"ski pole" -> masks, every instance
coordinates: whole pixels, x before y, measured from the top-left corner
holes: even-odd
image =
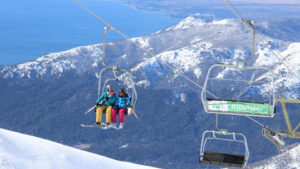
[[[136,118],[137,120],[138,118],[138,117],[136,113],[132,107],[132,111],[134,115]]]
[[[84,113],[86,115],[96,107],[96,105],[94,106],[88,110]]]

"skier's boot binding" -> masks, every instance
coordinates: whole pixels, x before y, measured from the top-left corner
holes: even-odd
[[[106,127],[109,128],[113,127],[112,126],[112,124],[110,123],[106,123]]]
[[[93,125],[96,127],[102,127],[101,122],[97,122]]]

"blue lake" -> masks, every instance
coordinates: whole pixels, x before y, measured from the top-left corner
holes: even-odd
[[[23,62],[34,59],[45,54],[66,50],[78,46],[88,45],[100,43],[102,38],[103,29],[105,25],[99,21],[92,15],[72,0],[28,0],[24,1],[16,0],[0,0],[0,64],[5,65],[9,65]],[[177,23],[180,19],[169,18],[162,15],[148,12],[138,11],[131,7],[120,2],[100,0],[87,0],[81,2],[93,11],[129,37],[135,37],[152,33]],[[106,40],[115,40],[123,38],[115,33],[109,33]]]

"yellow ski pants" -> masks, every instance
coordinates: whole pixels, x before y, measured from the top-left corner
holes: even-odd
[[[102,120],[102,112],[106,110],[106,123],[110,123],[111,122],[111,118],[112,106],[102,106],[98,108],[97,107],[96,114],[96,122],[101,122]]]

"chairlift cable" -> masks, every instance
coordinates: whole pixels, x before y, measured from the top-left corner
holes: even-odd
[[[262,127],[265,127],[265,125],[264,125],[251,117],[247,116],[245,116],[256,123]]]
[[[242,20],[241,16],[238,12],[238,10],[236,10],[232,4],[231,4],[229,0],[224,0],[224,1],[227,6],[239,20],[243,23]]]
[[[130,42],[136,46],[141,49],[146,53],[151,56],[156,58],[157,59],[163,64],[175,72],[177,72],[177,70],[167,63],[158,57],[158,55],[154,56],[156,55],[153,54],[148,50],[144,47],[141,46],[124,34],[102,18],[97,15],[92,11],[89,9],[78,0],[73,0],[76,2],[85,9],[92,14],[102,22],[108,26],[113,30],[115,31]],[[178,72],[177,75],[180,76],[184,77],[187,80],[192,83],[196,86],[202,89],[203,87],[193,80],[182,73]],[[217,97],[211,93],[212,92],[206,91],[211,95]]]
[[[214,35],[210,36],[206,36],[199,40],[189,43],[189,45],[192,45],[199,44],[199,43],[209,39],[210,41],[211,39],[217,37]],[[168,51],[174,47],[175,45],[179,44],[179,41],[176,42],[166,49],[161,52],[161,53],[164,52]]]

